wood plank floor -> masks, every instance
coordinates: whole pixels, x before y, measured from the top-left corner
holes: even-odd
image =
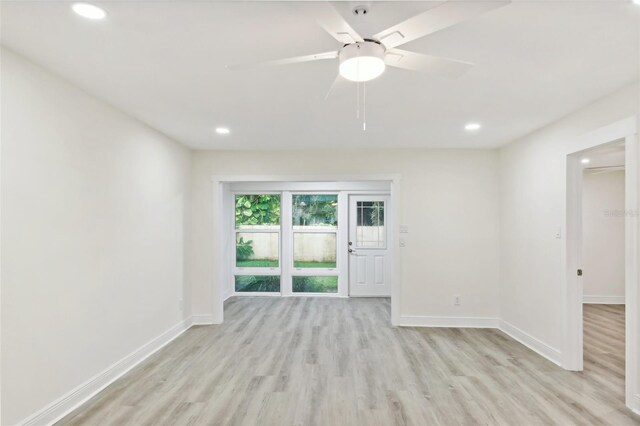
[[[584,340],[584,373],[592,380],[599,383],[610,392],[617,394],[620,400],[624,402],[625,358],[625,305],[584,304],[583,308]]]
[[[61,421],[61,425],[363,425],[588,424],[640,424],[640,419],[623,406],[624,316],[619,307],[585,306],[585,372],[566,372],[497,330],[463,329],[395,328],[389,326],[390,307],[388,299],[268,298],[232,298],[225,303],[225,324],[217,326],[194,327]]]

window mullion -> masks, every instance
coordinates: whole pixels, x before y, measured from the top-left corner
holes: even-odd
[[[291,268],[293,263],[293,232],[292,209],[292,195],[290,191],[283,191],[281,199],[281,273],[281,292],[282,296],[292,296],[292,282],[291,278],[292,272]]]

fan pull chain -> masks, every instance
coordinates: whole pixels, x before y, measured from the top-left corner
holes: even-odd
[[[359,119],[360,115],[360,83],[359,81],[356,83],[357,87],[356,100],[357,98],[356,107],[357,105],[356,112],[356,119]],[[356,61],[356,72],[359,77],[359,67],[360,61]],[[359,55],[359,49],[358,51],[358,57]]]
[[[360,115],[360,82],[357,82],[356,85],[357,89],[356,98],[356,119],[359,119]]]
[[[363,131],[366,131],[366,82],[363,82]]]

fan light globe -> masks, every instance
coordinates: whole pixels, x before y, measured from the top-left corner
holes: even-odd
[[[363,82],[371,80],[377,77],[383,73],[385,69],[384,55],[385,51],[383,46],[375,42],[370,41],[366,41],[361,43],[350,44],[346,46],[340,51],[339,56],[340,63],[339,68],[340,75],[348,80],[356,82]]]
[[[87,3],[83,3],[74,3],[72,6],[72,10],[77,14],[85,18],[93,20],[103,20],[106,16],[106,11],[103,9],[95,5]]]

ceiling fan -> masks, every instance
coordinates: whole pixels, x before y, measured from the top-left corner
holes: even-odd
[[[341,78],[356,82],[365,82],[380,76],[387,66],[422,72],[448,78],[457,78],[474,66],[470,63],[452,59],[427,55],[399,49],[397,47],[503,6],[510,4],[510,0],[478,0],[460,1],[451,0],[442,2],[428,10],[367,38],[363,38],[355,31],[329,2],[323,1],[318,3],[319,9],[316,22],[342,45],[340,50],[249,64],[227,66],[232,70],[256,67],[284,65],[321,60],[339,60],[339,73],[329,91],[328,95]],[[359,6],[354,9],[354,13],[361,16],[368,13],[366,6]]]

